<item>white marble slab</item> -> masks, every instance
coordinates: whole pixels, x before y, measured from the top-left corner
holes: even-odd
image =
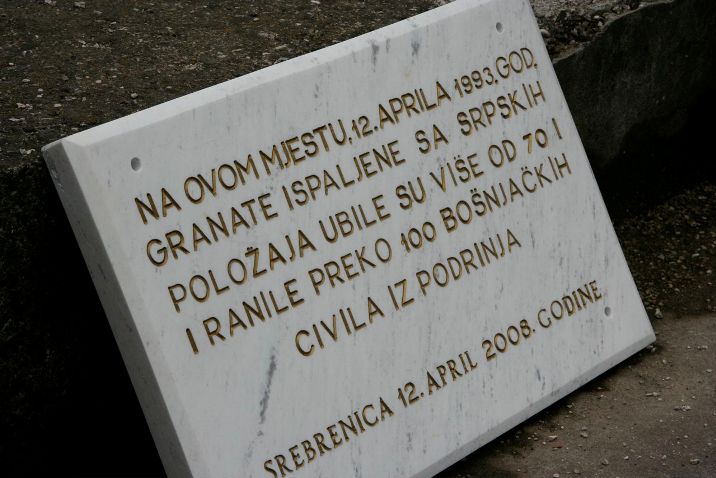
[[[457,2],[323,50],[233,80],[74,135],[45,147],[44,155],[100,295],[168,473],[172,476],[219,477],[423,477],[438,472],[645,346],[654,338],[527,0],[486,0]]]

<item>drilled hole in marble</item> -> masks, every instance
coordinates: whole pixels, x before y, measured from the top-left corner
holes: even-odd
[[[612,314],[612,310],[611,308],[607,306],[604,310],[604,313],[606,317],[610,317]]]
[[[496,25],[496,29],[498,32],[502,32],[503,30],[503,24],[501,22],[497,22]]]
[[[141,168],[141,162],[140,158],[136,157],[133,157],[130,162],[131,167],[133,170],[138,172]]]

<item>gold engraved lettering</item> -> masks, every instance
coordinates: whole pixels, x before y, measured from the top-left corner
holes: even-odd
[[[151,194],[147,193],[147,200],[148,204],[139,198],[134,198],[136,207],[144,225],[148,223],[147,214],[157,220],[160,218],[160,213]],[[161,188],[161,217],[166,217],[169,209],[175,208],[179,212],[182,208],[165,188]]]

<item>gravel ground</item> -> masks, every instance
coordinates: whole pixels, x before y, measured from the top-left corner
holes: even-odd
[[[577,48],[590,40],[605,28],[608,23],[628,12],[652,3],[656,3],[665,0],[530,0],[536,17],[540,26],[543,37],[552,56],[556,58]],[[453,0],[436,0],[435,4],[440,5],[448,3]]]
[[[553,57],[558,57],[587,42],[602,30],[609,22],[626,13],[649,3],[654,3],[660,0],[649,0],[645,1],[635,0],[531,0],[535,14],[541,27],[542,34]]]
[[[10,185],[14,194],[25,194],[27,206],[44,214],[30,219],[4,208],[18,205],[12,198],[0,197],[0,217],[12,217],[11,224],[0,223],[0,258],[11,254],[23,258],[9,271],[0,264],[0,289],[14,291],[1,302],[0,361],[3,370],[15,370],[0,392],[0,455],[6,476],[161,476],[161,466],[108,327],[95,296],[69,301],[60,282],[72,281],[77,290],[93,290],[49,181],[36,182],[45,172],[38,153],[41,146],[69,134],[389,24],[433,7],[435,0],[229,1],[196,2],[113,0],[78,1],[2,0],[0,7],[0,186]],[[713,153],[707,156],[710,123],[691,124],[691,133],[670,146],[656,145],[653,151],[625,151],[625,156],[645,158],[627,171],[618,168],[600,173],[599,179],[625,253],[658,335],[656,345],[632,358],[443,473],[441,477],[557,476],[672,476],[716,476],[713,447],[716,423],[715,356],[716,185]],[[588,40],[614,18],[639,5],[626,0],[532,0],[551,54],[556,57]],[[23,243],[46,245],[51,236],[59,248],[25,251]],[[23,321],[27,316],[48,318],[41,326]],[[30,168],[34,176],[11,172],[19,165]],[[25,284],[46,285],[46,290],[26,290]],[[704,111],[715,111],[712,103]]]
[[[0,14],[0,168],[40,159],[40,147],[56,139],[189,93],[356,36],[430,9],[435,6],[432,0],[414,0],[403,2],[337,0],[328,2],[301,0],[182,1],[98,0],[81,2],[65,0],[48,1],[2,0]]]
[[[56,0],[3,0],[0,9],[0,168],[39,159],[41,146],[61,137],[273,64],[367,32],[422,12],[446,2],[438,0],[413,0],[401,2],[336,0],[328,1],[295,0],[185,1],[98,0],[88,1]],[[632,0],[532,0],[550,53],[555,57],[589,40],[611,20],[641,4]]]
[[[715,315],[680,316],[668,312],[655,325],[657,345],[641,353],[581,389],[441,474],[440,478],[516,477],[520,476],[559,477],[713,477],[716,472],[715,444],[716,406],[713,351],[716,346]]]

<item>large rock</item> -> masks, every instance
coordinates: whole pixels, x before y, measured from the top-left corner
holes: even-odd
[[[628,140],[653,141],[658,136],[672,135],[682,126],[688,112],[716,77],[716,9],[710,2],[702,0],[678,0],[655,3],[617,18],[587,44],[556,59],[555,68],[584,144],[594,168],[602,169],[617,159]]]

